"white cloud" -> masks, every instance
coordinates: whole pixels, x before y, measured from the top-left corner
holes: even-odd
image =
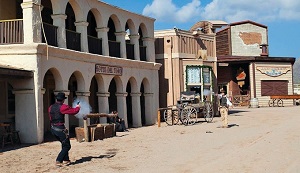
[[[234,22],[244,20],[253,20],[258,22],[262,22],[278,20],[300,20],[300,0],[245,0],[241,1],[235,0],[214,0],[210,3],[206,5],[204,9],[201,13],[201,20],[224,20],[227,22]]]
[[[167,21],[177,23],[183,23],[188,21],[195,17],[199,19],[200,13],[200,0],[193,0],[189,3],[181,7],[177,7],[173,2],[172,0],[153,0],[152,4],[147,4],[146,6],[143,10],[143,15],[152,16],[150,17],[156,18],[157,21]]]
[[[229,23],[234,22],[245,20],[252,20],[261,23],[269,22],[280,20],[295,20],[300,21],[300,0],[213,0],[205,6],[201,6],[201,0],[191,0],[186,4],[180,7],[176,4],[176,0],[153,0],[151,4],[147,4],[143,10],[143,15],[150,16],[154,18],[160,22],[179,23],[184,23],[195,22],[203,20],[223,20]]]

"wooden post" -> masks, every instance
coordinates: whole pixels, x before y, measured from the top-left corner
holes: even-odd
[[[84,119],[84,132],[85,142],[89,142],[89,136],[87,124],[87,119]]]
[[[161,118],[160,114],[160,110],[158,109],[157,115],[158,127],[162,126],[161,125],[161,121],[159,120],[161,119],[160,116]]]

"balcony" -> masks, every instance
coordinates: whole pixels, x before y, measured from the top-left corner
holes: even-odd
[[[102,39],[96,38],[97,37],[88,36],[88,42],[89,52],[95,54],[102,55]]]
[[[23,44],[24,42],[23,19],[14,19],[10,20],[0,20],[0,45],[9,44]],[[43,27],[44,33],[42,33],[42,43],[46,43],[51,46],[58,47],[58,27],[44,22]],[[68,30],[66,28],[66,44],[67,48],[72,50],[81,51],[81,34],[74,31]],[[102,46],[102,39],[90,36],[87,36],[88,40],[89,52],[94,54],[103,55]],[[121,57],[120,52],[121,52],[120,47],[120,42],[114,41],[108,41],[109,47],[109,56],[117,57]],[[128,59],[134,59],[134,45],[129,44],[126,45],[127,55]],[[147,56],[142,56],[145,57]]]
[[[21,44],[24,42],[23,31],[23,20],[21,19],[17,19],[19,20],[8,20],[0,21],[0,44]]]
[[[140,46],[140,60],[143,61],[147,61],[146,58],[146,48],[148,47],[144,46]]]
[[[120,54],[120,42],[108,40],[110,41],[108,41],[109,45],[109,56],[116,57],[121,57]]]
[[[44,32],[45,32],[46,39],[45,41],[45,39],[44,34],[42,37],[42,42],[45,43],[46,43],[46,41],[47,40],[48,45],[54,46],[56,47],[58,46],[57,41],[57,29],[58,27],[47,23],[43,23]]]
[[[126,47],[127,59],[135,60],[134,59],[134,44],[128,43],[126,43]]]
[[[67,30],[66,28],[66,42],[67,48],[72,50],[81,51],[81,33],[78,33],[74,31],[70,30]]]

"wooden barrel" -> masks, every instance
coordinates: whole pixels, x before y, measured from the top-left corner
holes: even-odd
[[[250,101],[250,107],[253,108],[258,108],[259,106],[258,99],[256,98],[251,98]]]

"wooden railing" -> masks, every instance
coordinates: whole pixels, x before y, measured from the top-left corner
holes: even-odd
[[[116,57],[121,57],[120,54],[120,42],[108,40],[110,41],[108,41],[109,45],[109,56]]]
[[[128,43],[126,43],[126,47],[127,59],[131,59],[134,60],[134,44]]]
[[[58,27],[44,22],[43,25],[45,33],[46,38],[47,40],[47,44],[53,46],[57,47],[58,46],[57,41],[57,29]],[[46,41],[43,33],[42,38],[42,42],[45,43],[46,43]]]
[[[140,60],[143,61],[147,61],[146,56],[146,48],[148,47],[144,46],[140,46]]]
[[[95,54],[102,55],[102,39],[94,37],[88,35],[88,42],[89,52]]]
[[[19,44],[24,42],[23,31],[23,20],[21,19],[16,19],[14,20],[8,20],[0,21],[0,44]]]
[[[68,30],[66,28],[66,44],[68,49],[76,50],[77,51],[81,51],[81,34],[74,31]]]
[[[232,99],[232,102],[234,106],[249,106],[250,102],[250,95],[234,95]]]

